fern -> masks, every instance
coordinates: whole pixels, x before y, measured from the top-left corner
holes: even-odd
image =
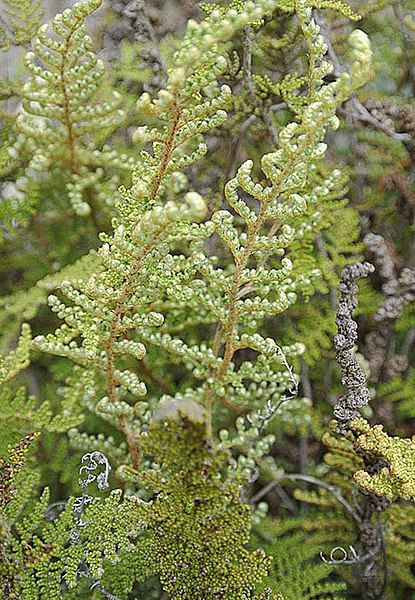
[[[101,0],[79,2],[39,28],[42,17],[36,2],[8,2],[22,8],[20,34],[6,26],[1,45],[33,44],[25,60],[27,80],[23,83],[14,75],[0,84],[2,135],[0,206],[3,297],[0,301],[1,361],[0,417],[4,431],[0,450],[3,455],[0,566],[2,594],[12,598],[240,598],[270,599],[408,596],[413,590],[413,445],[410,419],[413,346],[413,160],[414,111],[411,103],[410,25],[403,6],[364,2],[356,9],[336,0],[258,0],[191,4],[177,2],[177,24],[165,19],[170,5],[119,2],[93,44],[86,30],[87,20],[100,19]],[[357,317],[363,340],[357,337],[355,277],[371,272],[370,264],[349,265],[366,255],[380,267],[364,285]],[[34,458],[20,460],[19,439],[38,436]],[[119,62],[113,39],[124,34],[135,43],[124,45]],[[384,50],[390,37],[398,50],[389,59]],[[325,430],[334,404],[337,421]],[[336,326],[337,369],[331,341]],[[321,432],[329,450],[322,462]],[[340,283],[341,295],[338,314],[335,287]],[[372,59],[381,77],[374,77]]]
[[[312,534],[310,542],[329,554],[332,547],[341,546],[346,549],[349,544],[356,545],[356,535],[360,534],[351,513],[348,517],[335,497],[322,489],[307,492],[296,489],[295,496],[318,509],[309,515],[293,521],[291,526]],[[393,503],[382,515],[385,526],[385,543],[388,550],[388,570],[389,574],[388,593],[392,597],[398,586],[405,585],[414,590],[414,582],[411,572],[413,561],[411,550],[414,531],[412,506]],[[362,460],[357,453],[351,440],[343,440],[327,432],[323,438],[329,450],[324,458],[330,467],[329,480],[353,506],[353,500],[356,496],[351,479],[351,475],[362,472]],[[351,580],[346,566],[340,565],[337,573],[347,581]],[[357,476],[358,481],[364,484],[364,477]],[[319,507],[324,507],[324,513],[320,512]],[[387,489],[383,485],[383,493]]]
[[[100,6],[100,0],[91,0],[76,5],[55,17],[52,23],[52,36],[47,25],[40,27],[34,46],[34,51],[26,55],[26,66],[32,76],[23,89],[22,111],[17,120],[17,126],[32,143],[34,147],[31,165],[41,171],[53,166],[65,165],[68,172],[67,191],[73,210],[80,215],[86,215],[97,209],[93,205],[94,189],[100,187],[106,167],[116,165],[119,170],[126,165],[124,160],[112,155],[109,148],[95,146],[91,141],[96,132],[112,130],[122,123],[124,117],[118,96],[114,93],[113,98],[105,102],[97,101],[99,91],[103,86],[104,65],[91,50],[91,40],[85,31],[84,20]]]
[[[278,524],[274,521],[266,519],[257,530],[258,542],[272,558],[273,562],[268,582],[274,589],[280,590],[285,600],[295,600],[299,598],[311,600],[318,598],[333,599],[343,597],[335,594],[345,589],[344,584],[328,580],[333,568],[321,562],[316,562],[314,558],[318,555],[320,548],[319,542],[308,543],[303,533],[299,531],[285,535],[281,535]]]
[[[4,12],[7,17],[7,29],[5,29],[5,39],[2,44],[3,49],[7,49],[11,44],[20,45],[25,45],[33,39],[40,24],[44,13],[41,0],[3,0],[4,8]]]
[[[46,276],[36,282],[36,285],[28,289],[18,290],[9,295],[3,296],[0,300],[0,322],[2,329],[2,345],[7,347],[14,338],[17,330],[22,321],[30,321],[34,319],[43,306],[47,304],[47,297],[49,292],[57,288],[63,280],[77,280],[88,277],[88,271],[91,269],[99,268],[99,263],[95,252],[91,252],[73,263],[66,266],[57,272]]]
[[[22,506],[27,502],[33,492],[33,488],[37,481],[28,471],[26,467],[30,446],[36,436],[33,432],[19,441],[15,446],[8,447],[6,455],[2,453],[0,460],[0,534],[0,590],[2,597],[19,598],[19,589],[18,574],[15,564],[9,560],[9,552],[10,546],[13,542],[12,527],[16,518],[20,514]]]

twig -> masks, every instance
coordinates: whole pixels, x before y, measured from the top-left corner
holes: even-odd
[[[344,109],[344,112],[349,114],[360,121],[369,123],[376,129],[384,133],[393,140],[408,144],[412,142],[412,138],[410,134],[404,133],[399,133],[389,127],[378,120],[356,96],[352,95],[348,104],[352,106],[354,110]],[[324,20],[315,10],[314,12],[314,18],[320,29],[326,43],[329,57],[334,67],[334,76],[339,77],[343,74],[344,70],[333,47],[328,29]]]
[[[260,491],[250,498],[250,504],[255,504],[269,493],[275,486],[280,484],[283,480],[296,481],[302,481],[319,486],[327,491],[341,504],[357,523],[361,524],[361,518],[354,508],[350,504],[342,495],[337,487],[327,483],[313,476],[300,474],[287,474],[270,482]]]
[[[269,398],[264,411],[261,415],[256,414],[255,425],[258,429],[258,434],[261,434],[265,427],[275,415],[279,409],[284,403],[297,397],[299,388],[299,381],[295,375],[292,367],[288,362],[284,353],[280,347],[278,347],[278,352],[282,360],[282,363],[289,375],[289,381],[291,384],[287,394],[283,394],[274,406]],[[249,423],[252,423],[252,418],[248,414],[246,418]]]
[[[173,395],[174,393],[170,387],[161,379],[155,375],[147,364],[144,359],[139,361],[140,365],[141,372],[145,375],[158,387],[165,393],[169,395]]]
[[[298,511],[296,510],[296,506],[295,504],[287,493],[281,485],[277,484],[276,484],[274,489],[275,491],[281,499],[282,503],[288,511],[292,513],[293,515],[297,515]]]
[[[242,124],[237,135],[234,140],[229,153],[228,164],[225,180],[227,181],[234,176],[239,153],[240,146],[248,130],[255,121],[260,119],[260,115],[252,114]],[[269,112],[275,112],[287,108],[286,102],[280,102],[269,107]]]

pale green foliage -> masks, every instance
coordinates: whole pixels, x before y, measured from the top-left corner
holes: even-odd
[[[0,384],[4,383],[10,380],[18,373],[29,365],[30,360],[31,332],[29,324],[24,324],[22,328],[22,332],[18,342],[17,348],[11,352],[4,358],[0,356]]]
[[[114,467],[112,483],[120,488],[86,507],[80,543],[68,543],[74,527],[73,497],[56,521],[44,521],[48,490],[37,503],[23,485],[18,507],[3,519],[17,529],[7,540],[7,556],[20,574],[16,589],[22,598],[91,598],[90,582],[79,578],[78,567],[84,561],[94,578],[119,597],[164,593],[173,599],[242,598],[333,598],[344,586],[326,579],[333,569],[311,561],[319,546],[312,544],[296,551],[296,543],[307,544],[304,535],[264,541],[267,552],[249,549],[251,525],[260,519],[243,499],[259,468],[274,461],[270,454],[280,429],[307,435],[311,420],[311,399],[298,397],[300,359],[316,365],[329,348],[334,316],[327,310],[324,296],[337,281],[339,271],[359,249],[357,214],[346,206],[347,176],[326,158],[326,134],[339,128],[336,110],[372,76],[370,43],[363,31],[355,30],[347,42],[351,61],[349,72],[336,77],[326,55],[328,48],[312,12],[326,7],[354,19],[357,15],[339,1],[264,0],[205,6],[206,19],[190,22],[182,40],[172,40],[173,51],[166,47],[167,84],[154,98],[144,92],[125,121],[118,96],[102,101],[106,88],[103,64],[95,55],[84,22],[100,5],[100,0],[91,0],[74,5],[41,29],[25,63],[31,75],[25,86],[14,146],[27,176],[36,167],[48,192],[58,182],[46,213],[46,224],[55,223],[54,200],[63,195],[79,218],[80,232],[63,239],[64,252],[54,254],[49,276],[30,274],[31,289],[15,291],[0,301],[4,348],[8,345],[22,319],[40,321],[44,332],[32,342],[25,329],[17,351],[4,362],[4,376],[10,378],[27,365],[29,348],[58,356],[52,364],[37,351],[39,366],[47,365],[38,400],[20,388],[0,394],[0,408],[12,438],[25,434],[30,427],[43,432],[41,451],[54,455],[50,465],[42,465],[72,493],[74,451],[104,451]],[[259,72],[252,77],[252,93],[260,98],[257,104],[239,89],[237,52],[242,36],[259,34],[252,54],[264,52],[268,42],[260,36],[273,20],[289,19],[289,30],[270,45],[274,49],[295,39],[303,57],[280,80]],[[287,103],[287,111],[270,119],[279,145],[273,148],[261,141],[229,170],[220,156],[229,152],[222,138],[246,115],[261,119],[261,103],[276,95]],[[72,248],[84,247],[84,216],[90,217],[103,245],[97,251],[64,268]],[[105,143],[125,123],[134,123],[132,161],[121,142],[113,152]],[[220,150],[217,165],[223,175],[223,198],[203,181]],[[51,291],[48,301],[54,314],[44,329],[45,297]],[[329,496],[313,496],[314,503],[332,509]],[[118,186],[133,165],[131,185]],[[353,449],[349,447],[351,472],[355,472]],[[12,200],[9,222],[19,202]],[[144,78],[132,78],[138,88]],[[265,432],[273,416],[273,430]]]
[[[209,18],[199,23],[190,21],[180,49],[173,58],[173,64],[170,70],[166,89],[160,91],[153,102],[146,92],[139,100],[137,106],[138,112],[158,117],[158,126],[153,129],[141,127],[135,132],[134,141],[140,144],[152,141],[154,157],[143,150],[141,157],[133,172],[133,185],[126,197],[136,200],[156,201],[166,190],[166,186],[171,186],[179,192],[186,186],[186,178],[179,172],[204,156],[207,150],[201,135],[222,124],[227,116],[224,109],[231,98],[231,89],[227,86],[219,86],[217,81],[227,68],[226,42],[250,20],[272,12],[277,3],[273,0],[261,0],[256,6],[251,1],[247,3],[242,14],[238,14],[237,10],[229,10],[225,18],[220,11],[213,11]],[[137,214],[132,214],[130,218],[137,218]]]
[[[119,358],[126,355],[141,359],[146,352],[140,338],[126,341],[126,331],[140,331],[141,337],[179,356],[185,364],[197,364],[203,379],[211,367],[219,368],[219,362],[207,348],[190,347],[166,334],[157,336],[147,326],[161,326],[164,320],[159,311],[148,311],[150,304],[155,307],[162,297],[181,303],[192,298],[212,306],[210,320],[226,320],[227,298],[209,298],[201,278],[191,281],[198,272],[220,277],[210,260],[201,253],[201,242],[219,229],[220,212],[216,220],[198,225],[205,216],[207,208],[201,196],[194,192],[185,192],[186,179],[179,171],[205,153],[205,146],[198,142],[196,151],[186,155],[185,150],[202,133],[220,124],[226,116],[221,107],[230,94],[229,88],[218,89],[216,79],[227,65],[214,38],[215,27],[221,42],[246,23],[249,16],[271,9],[273,3],[265,2],[263,7],[250,5],[244,15],[231,14],[224,34],[222,20],[214,13],[210,16],[209,27],[191,23],[183,44],[185,49],[192,42],[192,52],[180,50],[170,73],[167,89],[159,94],[159,99],[153,103],[146,94],[140,101],[140,108],[160,117],[160,130],[139,129],[135,136],[136,141],[153,141],[154,157],[145,151],[140,152],[142,159],[134,169],[132,189],[123,192],[125,199],[119,206],[120,216],[113,236],[101,235],[104,243],[99,252],[105,271],[97,278],[93,275],[85,285],[80,281],[76,288],[65,283],[61,289],[76,306],[67,308],[55,297],[50,298],[52,309],[67,322],[55,335],[35,340],[39,348],[68,357],[82,365],[92,365],[108,374],[107,395],[98,404],[100,412],[115,419],[115,423],[126,420],[134,430],[137,426],[132,409],[121,397],[125,390],[138,397],[146,393],[146,387],[131,370],[116,368]],[[246,318],[252,318],[256,303],[262,316],[271,315],[287,306],[287,294],[282,290],[274,302],[259,299],[246,301]],[[158,204],[161,194],[165,193],[167,182],[184,201],[181,205],[171,200],[163,205]],[[189,246],[188,255],[173,255],[170,250],[183,239]],[[271,277],[282,277],[291,271],[287,260],[280,274],[271,273]],[[290,240],[283,236],[274,243],[280,249]],[[73,340],[81,333],[84,339],[82,347],[77,347]],[[247,271],[240,285],[251,276]],[[186,98],[186,107],[181,105]]]
[[[101,442],[122,465],[116,473],[130,485],[147,486],[164,493],[152,504],[137,505],[152,537],[152,566],[167,593],[178,598],[193,598],[220,593],[235,599],[250,593],[266,573],[267,559],[246,553],[250,522],[248,510],[239,500],[242,482],[249,480],[256,465],[275,439],[263,436],[263,427],[289,396],[296,393],[297,379],[289,364],[304,348],[298,343],[280,347],[275,340],[261,333],[266,320],[287,310],[301,294],[310,295],[321,272],[306,260],[307,238],[318,228],[318,209],[343,182],[340,171],[314,176],[327,148],[323,141],[328,127],[337,128],[336,107],[370,76],[370,51],[361,33],[353,41],[355,60],[350,73],[327,85],[322,79],[331,69],[322,59],[326,49],[312,23],[310,7],[300,5],[298,13],[314,65],[306,105],[295,121],[279,131],[279,150],[262,156],[260,176],[254,175],[254,161],[245,161],[225,187],[226,208],[211,214],[205,198],[189,188],[184,170],[207,153],[202,135],[222,124],[227,116],[224,108],[231,99],[231,88],[217,84],[227,67],[226,41],[251,22],[271,13],[278,3],[267,1],[246,4],[241,11],[213,11],[200,25],[192,21],[169,70],[167,87],[153,100],[145,93],[138,102],[138,111],[155,119],[155,127],[142,126],[135,131],[134,142],[152,145],[152,152],[143,149],[134,170],[131,189],[123,189],[113,234],[101,234],[101,270],[86,281],[62,282],[60,289],[70,302],[66,305],[56,296],[49,296],[49,304],[64,324],[51,335],[36,337],[36,348],[70,359],[95,378],[88,407],[126,435],[129,457],[115,450],[112,438]],[[190,386],[162,399],[155,412],[149,434],[142,433],[142,423],[148,425],[157,396],[148,396],[148,410],[136,398],[147,394],[147,388],[134,365],[143,360],[150,349],[156,348],[166,360],[176,362],[188,369]],[[239,417],[231,434],[223,432],[219,446],[202,438],[212,439],[214,414],[221,406],[249,414],[249,420]],[[196,323],[216,325],[216,336],[194,343],[185,331]],[[238,461],[221,484],[222,462],[214,457],[229,456],[229,451],[239,451]],[[198,425],[183,427],[179,444],[179,424],[163,424],[171,417],[191,415]],[[240,350],[251,350],[254,358],[237,366],[233,356]],[[210,519],[221,521],[219,536],[211,538],[205,528]],[[205,248],[219,239],[227,264]],[[141,461],[149,454],[162,466],[156,472]],[[80,448],[86,436],[71,430],[73,444]],[[200,473],[206,463],[208,482],[200,488]],[[96,438],[87,438],[94,448],[99,447]],[[188,572],[182,573],[181,564],[188,564]],[[205,443],[213,446],[206,456]],[[292,244],[292,258],[285,255]],[[282,6],[291,13],[295,6]],[[272,256],[272,268],[265,263]],[[183,471],[183,478],[172,474]]]
[[[11,31],[5,28],[0,25],[0,33],[3,37],[0,44],[1,49],[6,50],[11,45],[24,45],[31,41],[35,35],[37,30],[40,25],[43,15],[42,0],[3,0],[4,7],[3,11],[5,16],[7,15],[7,24]]]
[[[109,131],[120,125],[124,118],[124,112],[119,108],[120,98],[114,92],[112,100],[104,101],[97,97],[103,92],[104,63],[93,53],[91,39],[85,32],[85,18],[101,6],[101,0],[89,0],[75,5],[54,17],[50,31],[47,23],[39,29],[34,45],[34,51],[27,53],[25,63],[32,76],[22,89],[22,111],[17,120],[17,126],[32,147],[33,155],[29,165],[41,171],[65,165],[69,172],[67,184],[68,198],[76,214],[87,215],[94,209],[94,197],[105,182],[105,169],[114,166],[119,170],[128,166],[128,157],[116,156],[105,146],[101,148],[90,142],[92,136],[101,131]],[[105,190],[114,193],[114,186]],[[22,143],[18,137],[18,146]]]
[[[381,468],[378,474],[370,474],[364,470],[357,471],[354,475],[356,482],[367,491],[372,492],[380,496],[385,496],[391,500],[413,500],[415,496],[415,440],[389,436],[383,429],[383,425],[376,425],[372,428],[363,418],[353,422],[351,427],[356,436],[356,445],[369,455],[379,460],[383,459],[387,462],[387,466]]]

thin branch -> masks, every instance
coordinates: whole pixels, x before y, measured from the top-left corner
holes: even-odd
[[[256,114],[251,114],[242,124],[237,135],[234,139],[233,143],[229,152],[228,165],[225,177],[225,181],[227,181],[233,177],[235,173],[236,166],[238,162],[240,147],[245,137],[245,135],[249,129],[256,121],[261,119],[261,116]],[[268,110],[270,114],[287,108],[286,102],[282,102],[271,105]]]
[[[349,101],[346,105],[347,108],[339,111],[350,115],[360,121],[368,123],[378,130],[384,133],[393,140],[408,144],[412,142],[412,138],[410,134],[404,133],[399,133],[378,120],[356,96],[352,95]],[[327,47],[329,57],[334,67],[334,75],[339,78],[344,71],[330,38],[330,34],[324,19],[315,10],[313,14],[316,22],[320,29]],[[352,105],[352,111],[350,108]]]
[[[162,379],[155,375],[151,369],[147,364],[144,359],[139,361],[141,371],[143,375],[147,376],[150,381],[151,381],[159,388],[165,393],[169,395],[173,395],[174,393],[167,383],[165,383]]]
[[[321,487],[330,493],[345,509],[353,518],[358,524],[362,523],[361,518],[356,511],[340,492],[340,491],[337,487],[327,483],[313,476],[301,474],[288,474],[270,482],[261,490],[250,498],[250,504],[256,504],[272,490],[276,486],[285,480],[294,481],[303,481]]]

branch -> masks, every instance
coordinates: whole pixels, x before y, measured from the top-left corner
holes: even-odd
[[[356,522],[360,524],[361,520],[360,516],[340,492],[340,491],[337,487],[327,483],[313,476],[300,474],[288,474],[270,482],[261,490],[249,499],[250,504],[256,504],[264,497],[275,487],[280,484],[280,482],[285,480],[294,481],[302,481],[319,486],[329,492],[345,509],[353,518]]]
[[[405,144],[409,144],[413,141],[411,135],[407,133],[399,133],[378,120],[354,94],[348,103],[352,108],[344,109],[344,113],[349,115],[363,122],[368,123],[378,130],[384,133],[394,140]],[[339,77],[345,72],[332,44],[329,31],[323,18],[314,10],[314,18],[320,29],[327,47],[329,57],[334,67],[334,76]]]

